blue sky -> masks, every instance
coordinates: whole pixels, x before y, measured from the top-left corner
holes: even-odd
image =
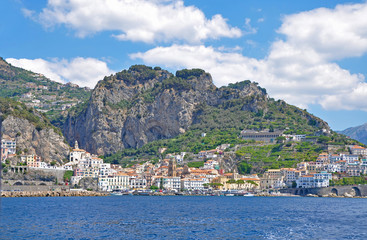
[[[283,0],[273,1],[251,0],[195,0],[185,1],[163,0],[40,0],[36,1],[16,0],[2,0],[0,4],[0,56],[14,65],[45,74],[50,79],[61,82],[71,81],[80,85],[92,87],[104,76],[125,69],[134,64],[145,64],[151,66],[160,66],[172,72],[184,68],[201,68],[212,74],[213,80],[218,87],[233,82],[249,79],[257,82],[268,90],[269,95],[276,99],[281,99],[305,109],[327,121],[335,131],[367,122],[367,85],[366,81],[367,67],[367,1],[357,1],[306,0],[298,1]]]

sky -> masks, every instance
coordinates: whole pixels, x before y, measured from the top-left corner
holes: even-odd
[[[0,56],[13,65],[40,73],[53,80],[64,83],[71,81],[81,86],[92,87],[105,76],[126,69],[135,64],[143,64],[154,67],[159,66],[173,73],[184,68],[200,68],[212,74],[214,84],[218,87],[245,80],[257,81],[260,86],[266,88],[270,97],[284,100],[288,103],[295,105],[327,121],[333,130],[341,130],[367,122],[367,1],[309,0],[280,0],[276,1],[254,0],[186,0],[40,0],[36,1],[18,0],[0,0]]]

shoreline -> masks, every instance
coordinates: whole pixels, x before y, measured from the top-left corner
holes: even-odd
[[[28,191],[18,191],[12,192],[4,191],[0,193],[0,197],[8,198],[17,197],[91,197],[91,196],[95,197],[99,197],[114,196],[110,193],[105,192],[85,191]],[[305,196],[288,194],[275,194],[262,193],[258,194],[255,194],[254,197],[308,197],[331,198],[367,198],[367,196],[338,196],[326,195],[322,196],[310,194]],[[154,193],[148,196],[205,196],[212,197],[209,195],[202,195],[188,194],[178,195],[170,193],[168,194]],[[127,195],[130,196],[140,196],[138,195]],[[234,196],[237,197],[242,197],[240,196]],[[121,196],[116,196],[119,197]]]
[[[21,191],[11,192],[5,191],[7,192],[1,192],[0,196],[5,198],[12,197],[71,197],[92,196],[108,196],[111,194],[102,192],[86,191],[37,191],[33,192],[27,191]]]

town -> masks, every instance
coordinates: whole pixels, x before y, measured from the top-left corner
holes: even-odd
[[[79,148],[77,141],[73,148],[70,152],[68,162],[60,165],[54,162],[46,163],[36,154],[20,156],[20,164],[32,169],[44,170],[49,169],[62,170],[72,172],[70,179],[66,179],[64,184],[76,189],[80,188],[79,184],[82,179],[88,178],[97,180],[99,191],[109,192],[154,191],[177,193],[183,192],[201,194],[216,191],[228,194],[237,193],[249,193],[272,192],[287,188],[319,188],[328,187],[332,181],[337,181],[344,178],[362,176],[367,173],[367,149],[358,145],[347,145],[348,152],[337,152],[333,151],[320,153],[315,161],[301,161],[293,168],[268,169],[261,174],[239,174],[235,167],[232,172],[225,172],[223,168],[225,156],[230,145],[224,143],[215,149],[201,151],[197,154],[183,152],[178,154],[167,154],[159,160],[139,162],[125,168],[117,164],[106,163],[99,157]],[[286,135],[281,132],[269,132],[243,131],[240,137],[270,144],[279,139],[286,139],[286,141],[299,141],[306,140],[306,135]],[[6,163],[8,158],[16,155],[16,141],[4,135],[2,141],[2,163]],[[204,163],[199,167],[189,167],[190,163],[184,157],[188,154],[194,156],[191,162],[200,161]],[[159,152],[163,155],[165,148],[161,148]]]

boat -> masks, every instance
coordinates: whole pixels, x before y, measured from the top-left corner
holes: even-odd
[[[246,193],[245,192],[243,196],[246,197],[253,197],[254,195],[254,194],[247,192]]]
[[[123,195],[122,191],[114,191],[109,194],[112,196],[122,196]]]
[[[227,193],[225,194],[223,195],[225,196],[236,196],[232,193]]]
[[[148,196],[152,195],[152,191],[148,190],[136,190],[138,191],[134,191],[133,194],[133,195],[144,196]]]

